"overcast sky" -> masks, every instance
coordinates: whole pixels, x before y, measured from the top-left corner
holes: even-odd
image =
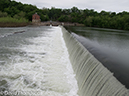
[[[90,9],[94,9],[94,10],[99,12],[103,10],[106,11],[117,12],[128,11],[129,13],[129,0],[14,0],[16,1],[29,4],[35,5],[39,8],[42,9],[44,7],[49,8],[53,7],[58,8],[63,8],[61,9],[67,8],[65,9],[72,8],[74,6],[79,8],[77,9],[86,9],[86,8]]]

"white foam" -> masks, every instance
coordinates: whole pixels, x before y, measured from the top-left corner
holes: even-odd
[[[12,63],[9,64],[4,66],[0,73],[0,76],[5,78],[9,84],[9,89],[10,91],[14,91],[14,90],[18,92],[22,95],[26,94],[27,95],[32,94],[30,95],[39,94],[36,96],[78,96],[77,93],[78,89],[77,82],[75,78],[75,73],[74,75],[73,70],[71,64],[69,60],[69,57],[65,43],[62,37],[62,33],[60,28],[58,27],[52,27],[51,30],[47,30],[49,31],[49,35],[45,37],[42,35],[38,37],[27,39],[32,42],[29,44],[31,45],[23,45],[19,47],[19,50],[24,53],[25,52],[24,56],[19,56],[12,57]]]

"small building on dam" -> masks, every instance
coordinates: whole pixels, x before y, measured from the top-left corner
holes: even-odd
[[[37,23],[41,22],[40,16],[36,13],[32,15],[32,23]]]

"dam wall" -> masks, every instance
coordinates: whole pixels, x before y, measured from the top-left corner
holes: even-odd
[[[72,65],[74,71],[76,75],[76,77],[78,84],[78,89],[79,87],[78,94],[80,96],[129,96],[129,90],[116,79],[111,72],[98,61],[84,46],[80,43],[63,27],[60,28],[62,28],[63,36],[64,39],[69,53],[69,58]]]

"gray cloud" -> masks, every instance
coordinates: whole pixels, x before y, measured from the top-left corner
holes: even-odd
[[[24,3],[36,5],[39,8],[47,7],[48,8],[54,7],[59,8],[72,8],[74,6],[78,7],[80,9],[84,9],[88,8],[89,9],[93,9],[100,12],[101,11],[103,10],[108,11],[116,12],[127,11],[129,12],[129,8],[128,3],[129,5],[129,0],[16,0],[16,1]]]

